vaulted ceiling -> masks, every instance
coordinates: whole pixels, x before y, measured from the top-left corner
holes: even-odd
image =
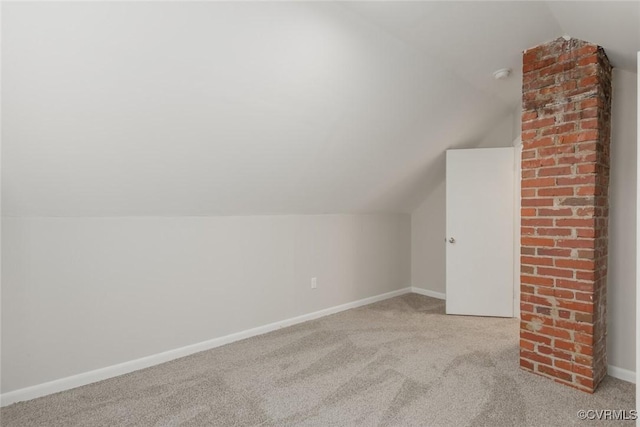
[[[615,66],[636,72],[635,52],[640,51],[640,4],[635,2],[385,2],[256,2],[169,2],[3,3],[2,19],[2,209],[7,216],[201,215],[328,213],[388,211],[409,212],[420,203],[435,160],[446,148],[472,146],[519,106],[522,50],[566,34],[603,45]],[[494,81],[490,73],[505,66],[515,70],[507,81]]]

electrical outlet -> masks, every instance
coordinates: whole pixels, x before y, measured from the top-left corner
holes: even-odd
[[[317,279],[318,278],[314,277],[312,278],[311,279],[311,289],[316,289],[317,287]]]

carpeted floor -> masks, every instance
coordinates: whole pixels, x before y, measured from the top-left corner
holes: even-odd
[[[595,394],[591,395],[559,385],[549,380],[518,369],[518,322],[514,319],[444,316],[444,302],[415,294],[402,296],[291,327],[87,386],[3,408],[0,412],[2,426],[171,426],[175,425],[262,426],[561,426],[581,423],[576,414],[579,409],[633,410],[635,401],[635,385],[607,377]],[[616,425],[615,421],[584,421],[584,425]]]

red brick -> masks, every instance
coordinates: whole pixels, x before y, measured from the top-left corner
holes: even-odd
[[[556,242],[557,247],[580,248],[595,248],[595,240],[591,239],[561,239]]]
[[[576,192],[577,190],[577,195],[583,196],[594,195],[598,194],[599,192],[595,186],[588,185],[590,186],[577,187]]]
[[[572,372],[574,372],[587,378],[593,378],[593,373],[594,375],[593,369],[590,367],[585,367],[581,365],[574,365],[576,364],[572,365]]]
[[[607,268],[608,201],[610,126],[611,69],[603,50],[595,45],[574,39],[560,38],[526,51],[523,57],[522,171],[521,276],[521,367],[551,377],[557,382],[592,393],[600,378],[600,373],[606,371],[603,338],[607,331],[595,326],[606,300],[605,287]]]
[[[580,109],[583,110],[593,107],[598,107],[599,105],[599,100],[596,98],[592,98],[584,100],[580,103]]]
[[[547,58],[549,59],[540,60],[523,64],[523,72],[527,73],[536,70],[543,68],[550,65],[554,63],[556,61],[552,58]]]
[[[587,119],[589,120],[584,120],[580,121],[580,128],[583,129],[597,129],[598,127],[598,120],[596,119]]]
[[[546,268],[540,267],[536,270],[538,274],[545,276],[549,276],[567,278],[574,278],[574,270],[569,270],[554,268]]]
[[[541,236],[570,236],[572,233],[572,229],[566,228],[537,228],[537,234]]]
[[[592,218],[585,219],[581,218],[574,218],[566,219],[555,219],[555,225],[561,227],[595,227],[595,220]]]
[[[571,316],[571,312],[567,310],[558,310],[558,316],[561,318],[565,319],[569,319]]]
[[[549,127],[542,130],[541,134],[542,136],[553,135],[563,134],[569,132],[574,132],[576,129],[576,123],[565,123],[565,124]]]
[[[570,112],[563,115],[563,121],[569,122],[578,120],[582,117],[581,116],[580,112]]]
[[[534,351],[535,349],[535,344],[529,341],[523,340],[521,338],[520,343],[520,348],[522,348],[529,351]]]
[[[598,46],[593,44],[585,44],[584,46],[579,49],[574,53],[579,57],[594,54],[598,52]]]
[[[535,159],[523,161],[522,160],[521,165],[522,169],[536,169],[540,167],[547,166],[555,166],[556,162],[555,158],[542,158],[538,159]]]
[[[589,76],[582,79],[578,82],[578,86],[581,87],[591,87],[598,83],[598,76]]]
[[[595,142],[588,142],[580,144],[576,147],[577,152],[595,152],[597,149],[597,143]]]
[[[582,301],[593,302],[593,294],[591,293],[586,293],[576,292],[575,295],[575,299],[579,301]]]
[[[521,358],[520,361],[520,366],[525,369],[527,369],[533,371],[534,369],[534,365],[530,361]]]
[[[525,218],[521,219],[521,225],[524,226],[553,226],[554,222],[554,220],[550,218]]]
[[[571,256],[572,251],[570,250],[572,249],[549,248],[538,248],[537,251],[537,255],[542,256],[552,256],[567,257]]]
[[[534,308],[533,304],[522,302],[521,301],[520,306],[521,313],[524,312],[533,312]]]
[[[557,319],[555,323],[558,328],[566,329],[576,331],[582,332],[588,334],[593,334],[593,323],[581,323],[573,322],[561,319]],[[582,314],[581,312],[576,314]]]
[[[583,260],[567,259],[555,259],[555,266],[563,268],[571,268],[581,270],[591,270],[595,268],[595,263],[592,261]]]
[[[553,187],[551,188],[544,188],[538,189],[538,195],[543,197],[548,196],[570,196],[574,195],[574,187]]]
[[[572,363],[565,360],[556,359],[552,362],[554,362],[554,367],[561,369],[565,371],[571,371],[572,369],[573,364]]]
[[[591,184],[596,184],[596,177],[593,175],[583,175],[585,176],[567,177],[563,177],[557,178],[557,186],[573,186]]]
[[[555,176],[572,175],[572,168],[569,166],[563,166],[561,167],[554,167],[542,168],[538,169],[538,176],[540,177],[551,176]]]
[[[532,179],[522,180],[521,184],[523,188],[532,187],[548,187],[555,186],[556,182],[557,181],[553,178],[540,178],[536,179]]]
[[[593,379],[590,379],[586,378],[576,375],[575,380],[579,385],[581,385],[590,390],[593,390],[594,386],[594,382]]]
[[[551,347],[540,345],[538,345],[537,349],[538,353],[546,355],[550,355],[553,353],[553,349]]]
[[[592,303],[567,301],[560,300],[556,302],[560,308],[564,308],[569,310],[578,311],[586,313],[593,313],[594,307]]]
[[[588,292],[593,292],[594,286],[593,282],[587,282],[574,280],[562,279],[555,279],[555,286],[559,288],[578,290]]]
[[[553,247],[555,243],[556,242],[552,239],[547,238],[529,237],[524,237],[524,235],[521,239],[521,244],[524,246],[532,246]]]
[[[562,144],[573,144],[579,142],[589,141],[593,141],[598,139],[598,130],[585,130],[580,132],[562,135],[559,137],[558,142]]]
[[[551,338],[524,330],[521,330],[520,337],[523,339],[534,342],[549,345],[551,345]]]
[[[553,258],[540,257],[522,256],[521,259],[521,264],[539,266],[537,265],[549,266],[553,266],[554,262]]]
[[[552,364],[552,359],[549,357],[536,354],[536,353],[524,350],[520,350],[520,357],[523,358],[539,363],[550,365]]]
[[[583,154],[576,156],[568,156],[560,157],[556,160],[558,164],[571,164],[569,165],[577,164],[581,164],[587,162],[595,162],[597,159],[596,153],[590,153],[588,154]]]
[[[535,287],[531,285],[521,284],[520,287],[520,292],[523,293],[535,294]]]
[[[536,253],[536,249],[531,247],[525,247],[521,246],[520,251],[521,254],[524,255],[535,255]]]
[[[553,357],[563,359],[567,361],[573,360],[571,359],[573,358],[572,354],[558,349],[554,349],[553,353]]]
[[[570,216],[574,213],[573,212],[571,208],[564,208],[548,209],[544,208],[546,209],[539,209],[537,214],[540,216]]]
[[[571,154],[575,153],[575,147],[571,145],[561,145],[563,146],[558,146],[539,148],[537,149],[537,153],[539,157],[557,156],[557,155],[562,154]]]
[[[522,294],[521,297],[521,301],[529,302],[530,303],[541,306],[547,307],[551,307],[552,305],[548,298],[540,296],[526,294]]]
[[[536,49],[530,49],[526,51],[525,51],[523,55],[523,64],[530,64],[535,62],[538,60],[539,56],[538,57],[539,51]]]
[[[539,74],[541,77],[553,75],[558,74],[566,70],[567,69],[567,65],[565,64],[556,62],[550,66],[540,69]],[[561,86],[554,86],[554,88],[555,88],[559,91],[561,90]],[[555,84],[555,79],[554,82]]]
[[[546,316],[551,316],[551,310],[550,306],[535,306],[535,313],[540,314]]]
[[[592,345],[593,343],[593,337],[591,334],[579,333],[574,333],[574,339],[577,344]],[[592,363],[592,361],[590,357],[587,358],[584,356],[580,357],[576,357],[575,360],[576,362],[588,365]]]
[[[538,365],[537,369],[538,369],[539,372],[558,378],[568,381],[572,381],[573,377],[572,374],[568,373],[543,365]]]
[[[576,271],[576,277],[574,277],[578,280],[591,281],[595,281],[596,279],[596,275],[594,271]]]
[[[523,283],[541,286],[553,286],[554,284],[554,278],[536,276],[522,275],[521,276],[521,283]]]
[[[576,215],[582,217],[593,217],[595,213],[595,209],[592,207],[582,207],[584,208],[580,208],[576,209]]]
[[[553,137],[542,137],[540,138],[535,138],[531,139],[523,140],[523,149],[531,149],[541,147],[545,147],[553,145],[555,142]]]
[[[524,123],[522,123],[522,129],[523,131],[543,128],[544,127],[550,126],[555,124],[555,117],[548,117],[546,118],[540,118],[535,120],[531,120]]]
[[[567,197],[569,198],[564,198],[560,200],[559,205],[562,206],[594,206],[595,202],[594,198],[590,197]]]
[[[556,339],[554,342],[555,347],[566,351],[573,352],[575,351],[575,343],[574,343],[570,341],[565,341],[560,339]]]
[[[589,259],[587,260],[595,259],[595,251],[593,250],[578,250],[578,253],[577,258],[580,259]]]
[[[536,289],[538,295],[545,296],[551,296],[561,298],[569,299],[573,299],[574,293],[571,291],[562,289],[547,287],[539,287]]]
[[[554,199],[550,198],[523,198],[521,201],[521,206],[526,207],[544,206],[545,207],[553,206],[554,202]]]
[[[574,318],[575,316],[574,320],[579,323],[584,325],[585,323],[591,329],[587,330],[584,330],[584,332],[591,333],[593,333],[593,325],[595,321],[595,318],[593,314],[584,313],[576,312]]]
[[[582,238],[591,238],[595,237],[595,229],[591,228],[587,229],[577,229],[577,236],[575,237]]]
[[[581,111],[580,114],[580,118],[583,119],[594,118],[598,116],[598,109],[594,108],[589,108],[591,109],[586,109]]]
[[[577,65],[579,66],[583,66],[591,64],[594,64],[598,62],[598,60],[597,56],[593,55],[591,56],[587,56],[580,59],[578,61]]]
[[[583,355],[592,356],[593,356],[593,346],[583,345],[579,347],[581,348],[577,348],[577,352]]]
[[[521,313],[521,319],[526,322],[542,324],[553,326],[553,319],[549,317],[537,315],[530,313]],[[548,291],[550,288],[541,287],[543,288],[536,288],[539,290],[543,289]],[[542,342],[547,342],[545,341],[539,341]]]
[[[565,339],[569,339],[571,336],[570,332],[566,330],[561,328],[557,328],[546,326],[540,326],[536,333],[544,335],[560,338]]]

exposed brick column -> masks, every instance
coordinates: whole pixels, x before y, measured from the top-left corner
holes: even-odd
[[[603,48],[580,40],[561,38],[525,51],[523,57],[522,172],[521,275],[521,294],[520,367],[588,392],[593,392],[606,373],[606,288],[607,266],[609,162],[611,94],[611,67]]]

